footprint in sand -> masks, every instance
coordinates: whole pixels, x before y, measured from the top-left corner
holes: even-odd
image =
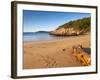
[[[43,61],[45,62],[45,66],[48,68],[55,67],[57,66],[57,63],[55,59],[49,56],[41,56]]]

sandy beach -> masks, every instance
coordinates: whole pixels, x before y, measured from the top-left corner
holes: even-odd
[[[49,68],[64,67],[69,67],[82,66],[82,63],[78,61],[75,57],[74,55],[73,57],[71,50],[72,50],[72,46],[80,44],[82,44],[83,47],[90,48],[90,35],[88,34],[86,35],[77,36],[73,37],[70,37],[58,40],[44,41],[28,42],[24,42],[24,47],[23,45],[24,51],[24,58],[23,56],[24,60],[23,67],[25,69],[42,68]]]

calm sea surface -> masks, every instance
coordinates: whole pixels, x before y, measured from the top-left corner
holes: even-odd
[[[26,42],[33,41],[37,41],[50,40],[59,39],[66,38],[64,37],[59,37],[51,35],[47,32],[24,32],[23,35],[25,43]]]

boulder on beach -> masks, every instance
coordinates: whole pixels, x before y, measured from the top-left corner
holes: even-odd
[[[79,46],[74,46],[72,47],[72,51],[74,55],[77,59],[78,61],[82,62],[83,65],[87,66],[91,64],[91,60],[90,56],[86,51],[85,53],[84,49],[82,45],[77,45]]]

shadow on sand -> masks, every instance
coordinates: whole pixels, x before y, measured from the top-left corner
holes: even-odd
[[[83,48],[83,49],[86,53],[91,54],[91,48]]]

